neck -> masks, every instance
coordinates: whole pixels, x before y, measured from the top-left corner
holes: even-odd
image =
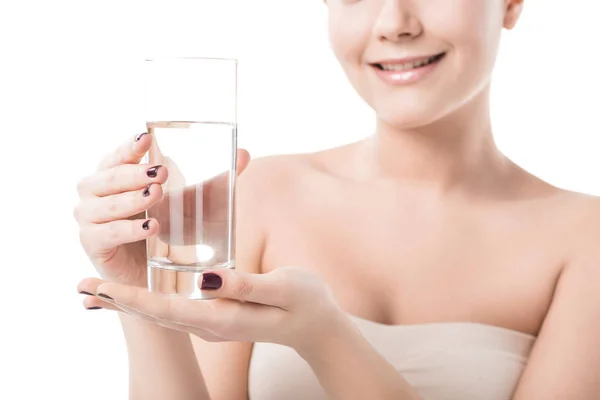
[[[458,186],[475,185],[495,174],[499,174],[506,168],[507,160],[498,150],[493,139],[489,111],[489,87],[462,107],[446,117],[429,125],[413,129],[400,130],[379,119],[376,132],[368,141],[363,149],[367,153],[365,158],[369,163],[367,170],[369,177],[391,179],[405,183],[418,183],[444,191],[454,189]]]

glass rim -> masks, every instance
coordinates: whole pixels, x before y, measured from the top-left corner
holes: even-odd
[[[154,57],[148,57],[144,59],[145,62],[160,61],[204,61],[202,60],[211,61],[221,61],[232,62],[237,64],[239,60],[237,58],[229,57],[222,57],[200,56],[158,56]]]

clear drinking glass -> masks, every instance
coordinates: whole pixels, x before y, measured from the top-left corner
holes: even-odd
[[[198,280],[204,269],[235,268],[234,195],[236,172],[237,129],[236,107],[237,103],[237,61],[233,59],[201,58],[153,58],[145,61],[146,84],[145,105],[147,130],[152,137],[152,144],[143,161],[153,165],[164,165],[168,170],[168,179],[162,186],[163,200],[146,211],[147,218],[157,218],[160,232],[147,240],[148,284],[150,290],[164,294],[184,296],[191,299],[204,299],[209,297],[199,289]]]

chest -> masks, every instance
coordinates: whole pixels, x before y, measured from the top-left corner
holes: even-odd
[[[351,199],[344,202],[328,202],[322,197],[318,200],[303,200],[275,210],[263,259],[264,272],[282,265],[293,265],[314,270],[325,279],[343,308],[353,315],[387,324],[418,324],[432,322],[472,321],[501,326],[534,334],[538,331],[550,302],[559,270],[560,253],[538,222],[516,212],[481,212],[458,208],[438,211],[432,205],[397,203],[391,199],[372,201],[368,197]]]

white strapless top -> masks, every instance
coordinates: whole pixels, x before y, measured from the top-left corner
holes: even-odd
[[[417,325],[385,325],[356,317],[351,317],[366,339],[401,373],[404,378],[426,400],[510,400],[522,373],[535,340],[534,336],[504,328],[474,323],[436,323]],[[287,347],[268,343],[254,343],[249,372],[249,400],[328,400],[308,364],[293,350]]]

